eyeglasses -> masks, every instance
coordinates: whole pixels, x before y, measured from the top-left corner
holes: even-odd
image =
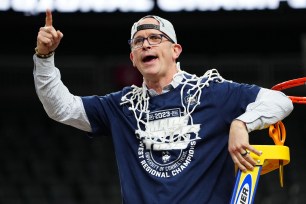
[[[139,37],[132,39],[131,38],[128,42],[132,49],[142,48],[140,47],[142,47],[145,40],[147,40],[150,46],[151,45],[157,45],[161,43],[163,37],[172,42],[173,43],[174,43],[168,36],[161,34],[152,34],[147,37]]]

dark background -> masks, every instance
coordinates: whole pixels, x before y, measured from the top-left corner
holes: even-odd
[[[170,20],[175,27],[179,43],[184,47],[180,60],[182,69],[199,75],[204,74],[207,69],[216,68],[224,78],[245,83],[254,83],[267,88],[284,81],[305,76],[305,36],[306,10],[293,10],[283,3],[278,10],[246,11],[193,12],[165,13],[156,8],[150,13],[64,13],[53,12],[53,26],[65,33],[61,45],[56,51],[56,65],[60,68],[63,80],[73,94],[80,95],[101,95],[118,90],[123,86],[133,83],[138,84],[142,81],[129,62],[129,48],[127,41],[130,37],[130,28],[135,21],[147,14],[155,14]],[[51,203],[82,203],[86,204],[101,203],[120,203],[120,190],[111,138],[99,138],[91,139],[83,132],[49,119],[35,93],[32,73],[34,48],[39,27],[44,26],[45,15],[41,14],[33,16],[9,11],[0,13],[0,64],[1,88],[0,159],[1,163],[0,174],[0,203],[21,203],[38,204]],[[295,104],[293,113],[283,121],[287,130],[287,139],[285,144],[290,147],[291,161],[285,168],[285,188],[278,187],[278,170],[260,177],[255,203],[306,203],[305,176],[305,163],[304,159],[306,148],[305,136],[306,130],[304,117],[306,112],[305,105]],[[268,135],[268,129],[251,133],[250,139],[253,144],[274,144]],[[305,95],[305,87],[283,91],[290,95]]]

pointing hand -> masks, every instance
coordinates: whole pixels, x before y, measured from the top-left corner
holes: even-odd
[[[40,28],[37,38],[37,50],[39,54],[45,55],[55,50],[58,46],[63,36],[63,33],[58,30],[55,30],[55,28],[53,26],[52,14],[50,10],[46,10],[46,13],[45,26]]]

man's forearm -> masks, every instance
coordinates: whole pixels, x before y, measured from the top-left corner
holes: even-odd
[[[248,132],[252,132],[251,131],[265,128],[272,124],[284,119],[286,117],[291,113],[293,109],[293,105],[291,100],[287,96],[281,92],[268,89],[262,88],[259,92],[255,102],[249,104],[247,108],[245,113],[238,117],[237,119],[245,122]]]
[[[57,121],[65,124],[70,125],[85,131],[90,132],[91,128],[87,117],[85,112],[81,98],[70,93],[68,89],[61,80],[60,72],[54,65],[54,56],[44,59],[39,58],[34,55],[33,59],[34,61],[34,69],[33,73],[35,85],[36,92],[39,98],[42,103],[45,110],[49,117]]]

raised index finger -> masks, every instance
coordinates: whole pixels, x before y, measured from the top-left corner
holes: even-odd
[[[46,11],[45,26],[52,26],[52,15],[51,10],[47,9]]]

